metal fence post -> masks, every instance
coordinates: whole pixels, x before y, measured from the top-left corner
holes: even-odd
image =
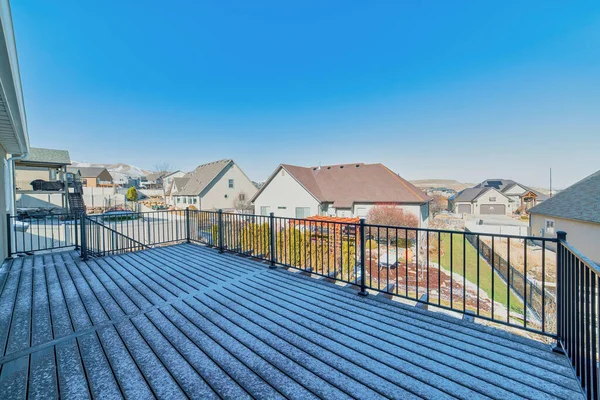
[[[557,270],[556,289],[556,300],[557,314],[556,318],[557,336],[557,342],[553,348],[554,353],[555,352],[564,354],[564,350],[561,344],[563,337],[563,322],[562,318],[563,312],[563,305],[564,275],[564,271],[563,242],[566,242],[566,232],[562,231],[557,231],[557,242],[556,255],[557,259],[556,266]]]
[[[7,255],[9,257],[11,257],[12,253],[12,231],[11,216],[8,212],[6,216],[7,222],[7,243],[8,252]]]
[[[270,234],[270,267],[271,269],[276,268],[275,264],[276,260],[275,253],[276,245],[275,226],[275,222],[274,213],[272,212],[271,211],[269,220]]]
[[[223,244],[223,223],[222,218],[223,214],[222,209],[218,209],[218,228],[217,232],[218,236],[218,248],[220,253],[223,253],[224,249]]]
[[[75,246],[75,250],[79,250],[78,228],[78,220],[80,216],[79,214],[75,214],[74,217],[74,232]]]
[[[359,228],[360,250],[361,277],[360,280],[360,290],[358,294],[362,296],[368,295],[368,292],[366,290],[366,284],[365,261],[365,219],[361,217]]]
[[[186,227],[186,242],[189,243],[190,243],[190,215],[189,211],[190,211],[188,207],[187,206],[185,211]]]
[[[83,261],[84,261],[88,260],[88,256],[87,251],[88,253],[87,244],[86,223],[85,219],[86,219],[85,215],[82,215],[81,224],[81,257]]]

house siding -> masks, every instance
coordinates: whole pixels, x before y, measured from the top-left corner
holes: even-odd
[[[0,158],[3,160],[0,163],[0,186],[1,190],[0,197],[0,210],[2,210],[2,218],[0,218],[0,237],[5,238],[7,230],[6,219],[7,207],[9,200],[7,189],[12,191],[12,188],[7,187],[8,183],[6,180],[7,166],[7,153],[1,145],[0,147]],[[0,241],[0,262],[6,258],[8,254],[8,244],[6,239]]]
[[[600,263],[600,246],[597,245],[600,243],[600,224],[563,218],[536,213],[530,215],[530,230],[532,236],[555,237],[557,231],[565,231],[567,234],[567,241],[584,255],[596,263]],[[554,234],[545,233],[545,224],[547,219],[554,221]]]
[[[255,214],[260,214],[261,207],[269,207],[269,211],[274,213],[277,216],[295,218],[296,214],[296,207],[309,207],[311,216],[320,214],[320,203],[301,185],[288,173],[281,168],[268,184],[254,201],[255,209]]]

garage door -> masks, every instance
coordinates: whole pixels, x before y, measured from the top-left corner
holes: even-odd
[[[482,204],[480,207],[480,214],[489,215],[493,214],[494,215],[505,215],[506,213],[505,205],[499,204]]]
[[[471,212],[471,205],[469,204],[459,204],[458,207],[457,212],[461,214],[470,214]]]

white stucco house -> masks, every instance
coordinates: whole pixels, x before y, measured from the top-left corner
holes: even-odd
[[[465,189],[453,196],[449,198],[449,210],[454,213],[476,215],[513,215],[518,209],[527,210],[544,201],[548,198],[546,195],[514,181],[505,179],[488,179],[472,188]]]
[[[7,242],[4,238],[7,230],[5,213],[15,214],[15,184],[13,180],[14,162],[27,156],[30,149],[26,118],[13,27],[9,3],[7,0],[0,0],[0,118],[2,122],[0,130],[0,209],[3,215],[0,219],[0,262],[6,258],[8,249]]]
[[[576,183],[540,204],[530,209],[530,231],[533,236],[550,237],[555,237],[557,231],[565,231],[567,235],[567,241],[580,251],[584,255],[596,263],[600,263],[600,171],[598,171]]]
[[[222,209],[228,211],[235,210],[236,199],[248,203],[257,190],[254,184],[232,159],[225,159],[201,165],[194,170],[180,177],[173,178],[170,194],[170,201],[175,207],[184,209],[191,205],[200,210],[213,210]]]
[[[272,212],[277,216],[296,218],[305,218],[318,215],[345,217],[366,217],[370,208],[377,205],[391,205],[399,207],[417,216],[421,226],[427,226],[429,215],[429,197],[422,191],[383,165],[375,164],[354,163],[349,164],[312,167],[305,167],[280,164],[252,199],[257,214],[267,215]]]

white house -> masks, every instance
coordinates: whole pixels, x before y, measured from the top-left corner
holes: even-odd
[[[325,215],[343,217],[366,217],[370,208],[376,205],[392,205],[400,207],[418,217],[422,227],[427,225],[429,214],[429,197],[422,191],[381,164],[353,163],[349,164],[313,167],[305,167],[280,164],[257,193],[252,200],[257,214],[268,215],[271,211],[277,216],[297,218],[304,218],[317,215]]]
[[[0,127],[0,208],[3,216],[0,220],[0,229],[2,240],[0,240],[0,262],[6,258],[8,247],[5,239],[6,227],[5,213],[14,214],[15,205],[13,176],[14,160],[26,157],[30,149],[17,56],[10,8],[8,0],[0,0],[0,118],[1,122]]]
[[[477,215],[511,215],[520,209],[526,210],[546,200],[547,196],[526,186],[511,180],[503,179],[489,179],[471,188],[466,189],[449,198],[449,210],[455,213]]]
[[[248,203],[257,190],[256,186],[252,182],[233,160],[227,159],[200,165],[195,170],[180,177],[174,178],[170,196],[173,205],[178,208],[185,208],[191,205],[200,210],[214,210],[218,209],[229,210],[235,209],[237,200]]]
[[[565,231],[567,235],[567,241],[580,251],[584,255],[596,263],[600,263],[600,171],[598,171],[576,183],[540,204],[530,209],[530,231],[533,236],[555,237],[557,231]]]
[[[168,193],[175,178],[180,178],[184,176],[185,174],[186,173],[180,170],[177,170],[172,172],[168,173],[161,178],[162,184],[164,188]]]

